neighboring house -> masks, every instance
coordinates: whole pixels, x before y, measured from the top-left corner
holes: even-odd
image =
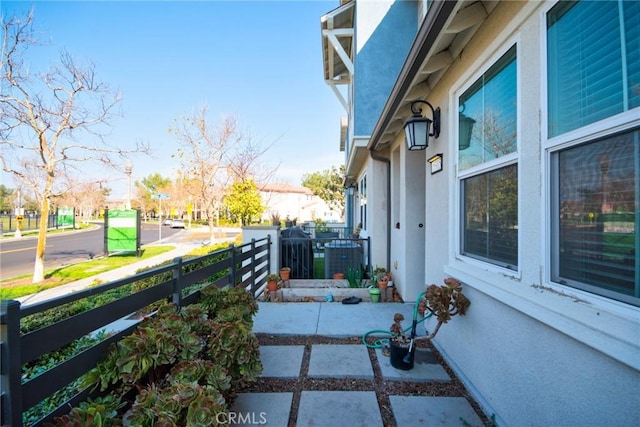
[[[343,129],[347,183],[357,184],[355,195],[347,198],[347,222],[363,224],[363,233],[371,238],[373,264],[389,266],[404,301],[412,302],[428,283],[441,283],[446,275],[460,279],[472,303],[467,316],[455,318],[438,337],[435,344],[490,417],[494,414],[498,425],[640,425],[640,236],[640,1],[557,2],[553,1],[345,1],[321,18],[325,78],[345,108],[348,121]],[[431,137],[425,150],[408,151],[404,128],[414,100],[428,101],[435,111],[419,103],[423,116],[433,120],[440,111],[440,135]]]
[[[333,219],[337,218],[341,215],[332,210],[320,197],[313,195],[312,191],[305,187],[295,186],[288,184],[275,183],[263,185],[260,189],[260,193],[262,198],[262,202],[266,209],[261,218],[266,221],[270,220],[273,214],[278,214],[281,220],[295,219],[299,222],[304,222],[311,221],[315,219]]]

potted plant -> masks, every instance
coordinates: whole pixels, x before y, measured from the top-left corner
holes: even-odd
[[[374,270],[374,276],[376,280],[377,286],[378,288],[383,290],[387,288],[389,277],[388,271],[383,267],[376,267]]]
[[[276,211],[271,213],[271,221],[273,226],[279,226],[281,225],[280,221],[280,217],[279,212]]]
[[[403,315],[399,313],[394,314],[394,322],[390,328],[391,335],[390,342],[390,357],[391,365],[398,369],[409,370],[413,368],[413,361],[415,350],[414,341],[418,339],[433,339],[442,325],[448,322],[455,315],[465,315],[470,303],[469,299],[463,294],[461,282],[453,278],[446,278],[443,285],[433,285],[428,286],[419,301],[416,313],[422,317],[429,316],[436,316],[437,323],[432,333],[423,337],[415,338],[417,319],[414,317],[410,336],[406,335],[401,324],[404,319]]]
[[[372,285],[369,289],[371,301],[375,303],[379,302],[380,294],[380,289]]]
[[[267,275],[266,279],[267,283],[267,289],[269,292],[273,292],[277,291],[278,287],[278,281],[281,277],[277,274],[273,273]]]
[[[291,268],[285,266],[280,269],[280,279],[283,281],[287,281],[291,278],[290,277]]]

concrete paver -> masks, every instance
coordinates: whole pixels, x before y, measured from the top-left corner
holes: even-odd
[[[428,349],[424,348],[416,348],[414,358],[414,367],[410,370],[402,370],[394,368],[391,364],[390,358],[382,355],[382,349],[376,349],[376,353],[382,376],[386,380],[406,381],[417,382],[444,381],[450,381],[451,379],[447,373],[438,361]]]
[[[266,377],[291,378],[299,378],[301,371],[301,366],[305,347],[301,345],[295,346],[260,346],[260,358],[263,365],[263,371],[261,376]]]
[[[401,303],[367,303],[363,302],[358,304],[348,305],[337,303],[320,303],[320,309],[318,321],[317,334],[324,336],[360,336],[364,333],[371,330],[381,330],[388,331],[389,327],[393,322],[393,317],[396,312],[402,313],[406,319],[413,319],[413,305]]]
[[[311,354],[309,365],[308,376],[318,378],[341,378],[374,379],[374,374],[367,348],[363,345],[312,345]]]
[[[253,329],[254,333],[265,333],[279,335],[315,335],[317,330],[320,305],[315,303],[273,303],[271,302],[265,303],[260,302],[258,312],[254,318],[254,324]]]
[[[463,397],[406,396],[393,396],[389,396],[393,411],[398,427],[410,427],[423,426],[460,427],[458,426],[480,427],[484,425],[467,400]]]
[[[302,426],[382,426],[382,420],[375,392],[371,391],[302,391],[297,420],[297,425]]]
[[[221,425],[226,423],[233,426],[261,425],[278,426],[287,426],[289,420],[293,396],[293,392],[284,392],[282,393],[239,393],[231,408],[231,411],[221,416],[228,418],[226,420],[220,419]]]

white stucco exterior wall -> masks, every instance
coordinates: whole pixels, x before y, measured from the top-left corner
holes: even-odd
[[[441,329],[434,342],[489,415],[495,414],[499,425],[546,425],[561,426],[640,425],[640,312],[637,308],[578,290],[551,283],[548,279],[548,214],[547,159],[543,147],[541,123],[545,72],[545,11],[552,5],[539,2],[501,2],[445,74],[425,97],[435,107],[441,107],[443,120],[441,136],[426,149],[426,159],[439,152],[444,154],[444,171],[435,175],[425,172],[425,223],[427,227],[424,255],[424,283],[441,283],[445,275],[461,279],[472,303],[467,316],[455,318]],[[519,268],[513,271],[459,255],[460,203],[459,182],[456,177],[457,96],[513,44],[517,46],[518,82],[518,152]],[[404,143],[403,135],[397,135],[394,150]]]

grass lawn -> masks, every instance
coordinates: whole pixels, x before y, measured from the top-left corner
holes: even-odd
[[[113,255],[62,267],[51,269],[45,271],[45,281],[35,284],[31,283],[31,274],[16,277],[0,281],[0,300],[11,299],[43,291],[44,290],[96,275],[103,272],[108,271],[173,250],[174,246],[166,245],[168,246],[153,246],[142,249],[139,259],[134,253],[118,254]]]

